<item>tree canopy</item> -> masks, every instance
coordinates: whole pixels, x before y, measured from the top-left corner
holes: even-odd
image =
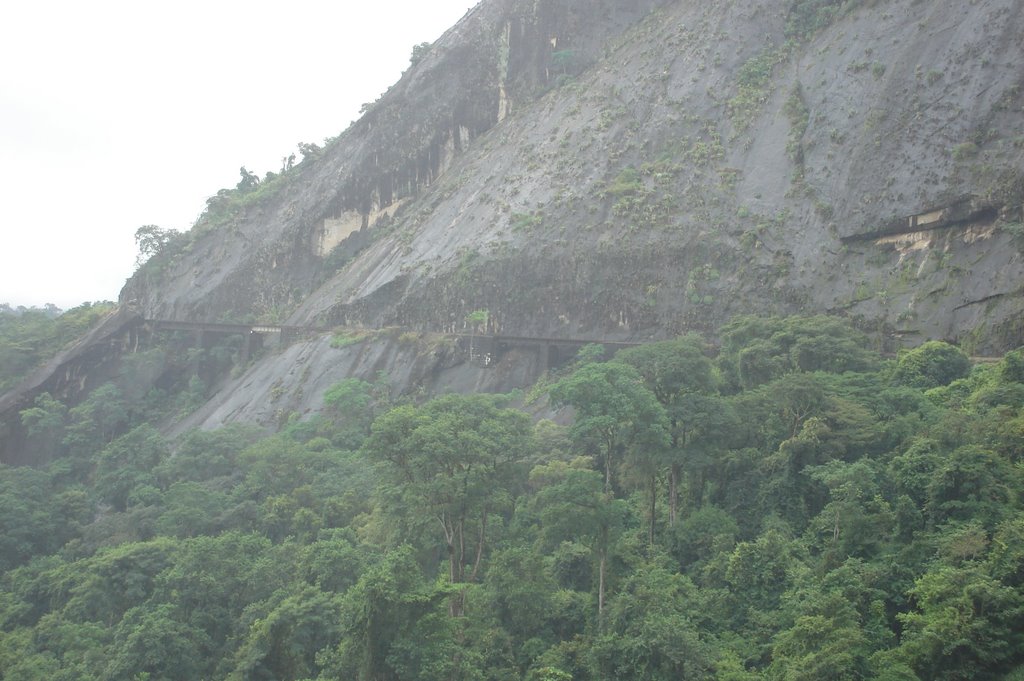
[[[607,361],[591,351],[535,388],[549,395],[524,411],[517,395],[392,396],[375,384],[347,378],[326,390],[318,414],[286,416],[278,433],[237,425],[170,438],[164,428],[190,388],[185,379],[161,396],[138,395],[127,381],[104,384],[75,405],[45,393],[20,414],[31,445],[51,453],[37,469],[0,466],[0,679],[177,679],[597,681],[603,679],[841,680],[1016,679],[1024,672],[1024,390],[1021,351],[1010,352],[998,364],[974,367],[956,347],[926,343],[889,361],[873,352],[862,335],[832,318],[785,319],[740,318],[724,329],[719,351],[694,335],[622,351]],[[134,358],[130,371],[144,371],[147,356]]]

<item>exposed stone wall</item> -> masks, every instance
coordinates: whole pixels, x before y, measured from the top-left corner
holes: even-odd
[[[740,3],[496,0],[479,5],[311,165],[301,164],[286,192],[248,211],[232,226],[198,237],[189,254],[157,276],[136,278],[125,290],[153,315],[197,319],[254,318],[309,323],[319,320],[404,321],[430,328],[456,324],[467,308],[487,306],[506,324],[553,334],[566,327],[651,336],[724,319],[737,311],[831,311],[913,338],[968,338],[984,346],[1022,307],[1018,284],[1024,272],[1016,241],[1003,227],[1020,214],[1019,178],[1024,177],[1022,16],[1015,0],[944,3],[886,0],[858,6],[793,47],[785,37],[789,0]],[[922,229],[947,230],[919,243],[910,257],[877,237]],[[358,254],[334,270],[323,254],[346,233],[354,239],[359,222]],[[762,62],[769,64],[761,81],[749,75]],[[962,196],[974,197],[963,215],[955,203]],[[963,227],[978,238],[955,237]]]

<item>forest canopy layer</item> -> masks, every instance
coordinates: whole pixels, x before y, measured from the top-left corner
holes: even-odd
[[[46,468],[0,468],[0,679],[531,679],[1016,679],[1024,662],[1024,515],[1021,511],[1024,384],[1024,353],[1015,350],[996,363],[975,366],[955,347],[935,341],[886,359],[869,349],[865,337],[834,318],[744,318],[725,326],[718,350],[695,335],[624,350],[606,360],[599,347],[584,348],[573,365],[546,376],[526,394],[395,398],[379,383],[348,379],[329,389],[321,414],[289,421],[277,435],[238,425],[168,440],[153,419],[110,384],[71,409],[47,395],[22,414],[36,445],[61,452]],[[557,407],[565,425],[529,417],[544,403]]]

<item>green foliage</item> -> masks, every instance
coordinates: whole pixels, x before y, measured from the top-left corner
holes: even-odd
[[[115,630],[110,659],[105,671],[105,676],[112,679],[153,678],[182,681],[198,678],[203,649],[208,643],[203,632],[175,619],[175,606],[166,603],[151,608],[137,607],[127,611]]]
[[[136,261],[137,267],[152,258],[159,255],[173,242],[181,236],[176,230],[168,230],[162,229],[155,225],[145,225],[136,230],[134,237],[138,250]]]
[[[620,591],[610,602],[606,628],[592,644],[592,654],[595,677],[666,681],[672,679],[709,678],[713,646],[703,639],[697,625],[702,616],[698,592],[688,578],[659,566],[642,566],[623,583]]]
[[[445,592],[424,579],[410,547],[400,546],[384,555],[377,565],[366,572],[346,594],[341,606],[341,640],[336,650],[326,657],[326,670],[336,678],[367,679],[388,678],[423,678],[416,667],[428,666],[436,659],[429,640],[424,641],[417,634],[417,624],[432,614],[445,597]],[[410,665],[409,654],[417,647],[426,648],[415,666]],[[408,676],[398,677],[395,667],[400,665],[413,673]]]
[[[887,363],[869,350],[863,336],[835,319],[798,317],[786,319],[739,318],[722,330],[718,357],[703,339],[691,336],[620,351],[612,361],[597,347],[546,386],[560,411],[538,424],[503,397],[449,395],[393,407],[383,386],[348,378],[327,389],[320,412],[289,420],[277,435],[239,425],[167,439],[153,422],[141,422],[132,386],[103,385],[71,410],[48,394],[20,414],[36,446],[58,445],[53,463],[36,469],[0,467],[0,673],[3,679],[186,679],[527,680],[602,679],[1013,679],[1024,665],[1023,369],[1019,352],[1008,353],[1000,363],[971,369],[957,349],[930,343]]]
[[[175,449],[173,457],[164,460],[153,472],[163,488],[173,482],[190,481],[203,481],[230,475],[237,470],[238,454],[264,436],[265,432],[258,427],[240,424],[230,424],[220,429],[212,431],[191,431],[184,436]]]
[[[929,341],[916,348],[902,352],[898,358],[893,378],[898,384],[924,389],[946,386],[956,379],[965,377],[971,369],[970,361],[960,349],[941,341]]]
[[[468,313],[465,317],[465,321],[472,329],[477,330],[482,327],[485,328],[488,322],[489,316],[489,311],[485,309],[479,309]]]
[[[187,233],[190,240],[194,239],[197,233],[210,229],[215,229],[229,223],[239,215],[252,207],[264,204],[280,194],[291,182],[291,174],[286,172],[269,177],[262,182],[257,175],[249,171],[243,166],[240,170],[240,180],[234,189],[221,189],[213,196],[207,199],[205,209],[196,222],[193,231]],[[313,156],[317,155],[313,149],[306,149]],[[183,243],[181,248],[187,248],[189,244]]]
[[[765,50],[744,63],[737,72],[736,94],[728,101],[728,113],[733,126],[735,136],[741,134],[747,130],[769,98],[772,74],[776,66],[788,58],[788,50],[781,48]]]
[[[66,428],[64,442],[73,455],[88,455],[110,442],[123,430],[129,419],[128,407],[120,390],[114,383],[106,383],[90,393],[86,399],[68,411],[69,422]]]
[[[714,506],[708,505],[692,513],[676,525],[671,540],[672,552],[682,566],[696,570],[721,553],[731,551],[740,530],[735,520],[725,511]]]
[[[672,341],[651,343],[620,351],[616,356],[616,360],[635,367],[661,403],[666,405],[674,401],[680,394],[694,392],[708,392],[714,389],[714,379],[711,362],[706,355],[706,348],[702,339],[691,335]]]
[[[773,644],[774,658],[768,669],[768,677],[797,681],[819,679],[851,680],[864,678],[867,670],[868,642],[855,611],[843,599],[824,597],[822,605],[814,604],[809,608],[810,613],[798,616],[791,627],[779,633]]]
[[[933,568],[916,581],[910,592],[918,606],[916,610],[899,615],[905,631],[900,653],[921,678],[941,680],[999,678],[993,671],[1006,668],[1008,663],[1018,662],[1024,621],[1024,598],[1020,592],[987,575],[982,566],[972,565],[959,568],[941,564]]]
[[[809,122],[810,111],[804,99],[801,87],[798,82],[794,87],[784,106],[784,112],[789,120],[791,126],[786,145],[787,153],[797,168],[796,173],[798,179],[802,178],[803,174],[804,157],[803,138],[806,132]]]
[[[0,465],[0,572],[6,571],[24,563],[33,556],[55,552],[79,530],[87,515],[75,502],[70,493],[59,494],[48,473],[27,468],[14,468]]]
[[[242,193],[247,193],[256,189],[260,183],[259,177],[242,166],[239,171],[241,179],[236,186],[236,190]]]
[[[302,158],[301,163],[314,161],[323,155],[323,148],[319,145],[315,143],[300,142],[297,144],[297,148]]]
[[[540,226],[543,222],[543,215],[536,213],[512,213],[510,220],[510,226],[513,231],[529,231],[536,227]]]
[[[254,621],[244,641],[236,652],[234,669],[226,678],[230,681],[271,678],[286,681],[309,678],[317,673],[316,654],[339,638],[340,630],[338,619],[340,599],[312,587],[304,587],[294,594],[281,599],[274,597],[272,601],[277,601],[267,615]]]
[[[620,198],[624,196],[635,195],[644,191],[644,187],[640,173],[636,168],[628,167],[623,169],[613,181],[604,188],[603,193],[611,197]]]
[[[152,470],[169,455],[169,449],[165,440],[152,426],[145,423],[113,441],[100,452],[97,458],[94,477],[95,488],[100,498],[118,510],[125,510],[132,492],[138,488],[147,485],[154,486],[157,482]]]
[[[976,445],[971,445],[955,449],[932,474],[927,488],[928,498],[925,508],[931,520],[936,523],[958,520],[977,519],[990,528],[995,526],[1012,506],[1021,488],[1020,470],[1011,466],[1005,459]]]
[[[459,583],[476,580],[487,541],[487,526],[492,513],[506,511],[525,474],[522,464],[532,450],[532,428],[526,415],[517,411],[499,408],[497,398],[482,395],[470,396],[449,395],[432,400],[421,407],[406,405],[385,413],[374,422],[371,435],[364,446],[365,455],[381,464],[385,483],[378,492],[389,502],[385,508],[401,522],[403,532],[414,532],[422,537],[425,527],[442,530],[436,546],[442,547],[448,556],[450,582]]]
[[[328,437],[335,445],[345,448],[355,449],[361,446],[369,433],[376,411],[385,404],[384,396],[379,393],[377,387],[359,379],[349,378],[338,382],[329,388],[324,395],[325,412],[330,424],[328,428],[321,428],[319,432]]]
[[[50,460],[61,453],[61,446],[64,440],[68,411],[65,405],[51,396],[48,392],[43,392],[34,400],[34,406],[21,412],[20,418],[28,437],[28,444],[35,453],[38,459],[45,461]]]
[[[85,303],[64,313],[54,306],[43,308],[21,308],[13,309],[7,304],[0,305],[0,394],[11,389],[34,369],[51,358],[66,345],[79,338],[90,328],[114,309],[114,305],[108,302]]]
[[[414,66],[422,60],[430,51],[432,47],[432,44],[428,42],[422,42],[413,46],[410,59],[410,66]]]
[[[818,31],[834,22],[838,18],[864,2],[861,0],[792,0],[787,17],[785,31],[787,38],[798,40],[803,40],[808,38]]]
[[[604,469],[606,490],[612,489],[613,468],[621,463],[620,455],[627,452],[654,452],[668,445],[667,418],[663,408],[643,382],[641,375],[632,366],[616,362],[586,364],[552,387],[550,392],[553,403],[574,406],[576,414],[570,434],[583,453],[592,455]]]
[[[793,371],[825,371],[835,373],[850,371],[865,371],[877,365],[877,356],[869,350],[866,337],[837,318],[827,316],[776,318],[741,316],[734,319],[722,328],[722,346],[719,363],[724,376],[732,383],[751,388]]]
[[[341,349],[364,342],[367,338],[367,334],[356,332],[337,332],[331,336],[330,347],[337,349]]]

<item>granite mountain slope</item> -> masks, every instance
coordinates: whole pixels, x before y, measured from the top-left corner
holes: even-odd
[[[156,259],[127,282],[122,298],[138,301],[147,316],[204,319],[285,317],[289,323],[395,325],[435,330],[457,328],[470,310],[488,308],[491,330],[522,334],[661,337],[693,328],[710,330],[735,313],[821,311],[850,315],[867,327],[914,342],[935,337],[967,342],[976,351],[1005,349],[1021,342],[1020,204],[1024,193],[1024,14],[1019,0],[937,3],[906,1],[833,3],[767,0],[755,3],[601,2],[586,10],[571,2],[483,2],[448,33],[318,159],[305,161],[273,191],[215,225],[201,220],[185,248]]]

